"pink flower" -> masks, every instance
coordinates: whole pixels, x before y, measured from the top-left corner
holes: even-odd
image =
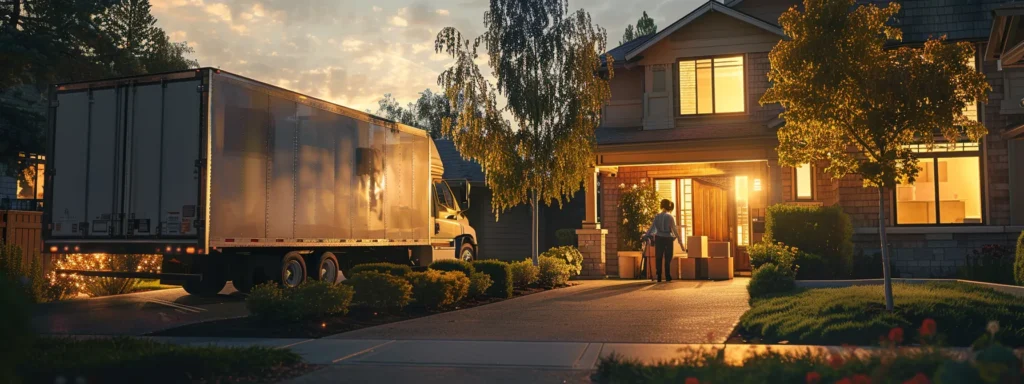
[[[813,372],[808,372],[806,375],[806,384],[817,384],[819,383],[821,379],[821,375],[819,373],[815,372],[811,371]]]
[[[902,343],[904,334],[902,328],[896,327],[898,328],[892,328],[889,333],[888,337],[890,341],[896,344]]]
[[[919,334],[923,337],[931,337],[935,335],[937,331],[937,324],[933,319],[929,318],[924,320],[919,330]]]

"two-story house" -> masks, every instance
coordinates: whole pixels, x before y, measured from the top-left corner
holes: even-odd
[[[793,168],[780,166],[776,152],[778,128],[783,125],[779,105],[760,105],[758,101],[768,87],[769,52],[784,36],[776,21],[786,9],[801,4],[800,0],[728,0],[724,3],[709,1],[653,35],[627,42],[609,52],[614,58],[612,97],[603,111],[602,125],[597,129],[596,168],[587,183],[587,213],[579,236],[588,275],[618,274],[617,251],[624,251],[618,231],[620,186],[653,182],[659,195],[676,203],[675,216],[688,235],[708,236],[711,241],[730,241],[737,271],[750,270],[745,247],[760,240],[766,206],[779,203],[841,206],[855,224],[855,243],[867,256],[879,251],[877,189],[864,188],[859,177],[851,174],[837,180],[825,174],[818,163]],[[946,35],[949,41],[970,41],[977,46],[976,68],[987,73],[992,89],[988,103],[968,110],[986,125],[990,133],[979,142],[920,149],[921,176],[914,184],[898,186],[887,200],[888,231],[894,266],[904,276],[934,276],[951,274],[971,250],[991,243],[1011,245],[1024,227],[1024,141],[1018,127],[1024,120],[1024,71],[1004,67],[983,58],[992,25],[993,11],[1006,1],[980,0],[957,2],[938,0],[905,0],[897,22],[904,32],[902,44],[919,45],[932,36]]]

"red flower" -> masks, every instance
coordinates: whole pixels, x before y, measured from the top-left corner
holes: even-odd
[[[919,331],[920,335],[923,337],[929,337],[934,336],[937,330],[937,324],[933,319],[929,318],[924,320]]]
[[[690,377],[685,380],[685,384],[700,384],[699,380],[693,377]]]
[[[821,378],[820,374],[812,371],[813,372],[808,372],[806,375],[806,384],[817,384],[820,382]]]
[[[912,378],[904,382],[904,384],[931,384],[931,383],[929,379],[926,375],[922,373],[919,373]]]
[[[869,376],[862,374],[858,374],[853,376],[853,380],[852,380],[854,384],[871,384],[871,380]]]
[[[850,378],[844,378],[836,382],[836,384],[852,384]]]
[[[842,356],[837,353],[832,353],[829,360],[829,365],[834,369],[838,369],[844,364],[844,360]]]
[[[902,342],[903,340],[903,332],[902,328],[896,327],[898,328],[892,328],[889,333],[888,339],[892,342],[898,344]]]

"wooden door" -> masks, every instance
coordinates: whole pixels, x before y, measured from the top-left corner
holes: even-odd
[[[728,195],[727,189],[707,182],[693,179],[693,216],[694,236],[707,236],[709,241],[730,241]]]

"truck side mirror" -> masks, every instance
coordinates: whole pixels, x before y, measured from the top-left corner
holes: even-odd
[[[463,211],[468,211],[470,207],[470,196],[471,188],[470,184],[467,179],[464,184],[462,201],[460,202],[461,208],[462,206]]]

